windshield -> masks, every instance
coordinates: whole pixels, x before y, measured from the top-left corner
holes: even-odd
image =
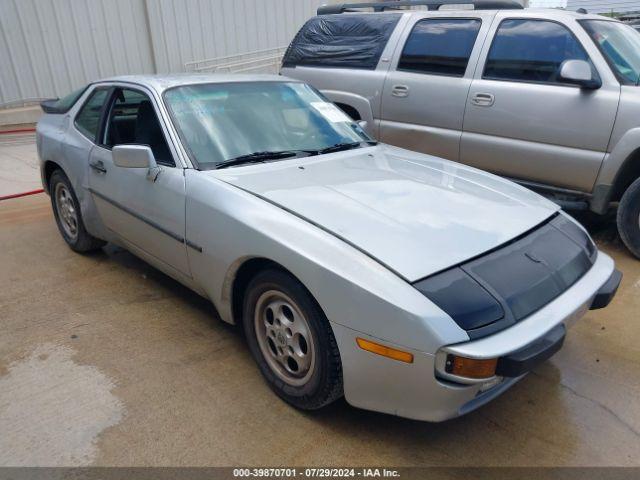
[[[584,20],[580,22],[599,48],[620,81],[624,84],[637,85],[640,78],[640,33],[628,25],[617,22],[602,20]]]
[[[200,169],[211,169],[237,158],[258,153],[263,156],[265,152],[299,152],[304,155],[341,144],[352,144],[370,140],[358,124],[309,86],[303,83],[269,82],[240,82],[236,83],[202,84],[177,87],[165,92],[164,97],[183,142]]]

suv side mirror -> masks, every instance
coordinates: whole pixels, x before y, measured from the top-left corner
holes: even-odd
[[[571,60],[565,60],[560,67],[559,79],[564,82],[574,84],[586,89],[599,89],[602,85],[601,80],[596,77],[594,79],[592,68],[589,62],[582,60],[573,59]]]
[[[118,145],[113,147],[112,152],[113,163],[118,167],[127,168],[144,168],[153,169],[157,167],[156,161],[150,147],[145,145]]]

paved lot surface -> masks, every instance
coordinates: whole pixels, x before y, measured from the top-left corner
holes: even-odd
[[[407,465],[640,465],[640,261],[632,260],[618,242],[611,228],[594,228],[601,247],[612,255],[626,275],[617,298],[608,309],[590,313],[572,329],[562,351],[493,403],[463,418],[441,424],[429,424],[358,410],[341,401],[322,411],[310,414],[296,411],[277,399],[263,382],[238,331],[218,320],[210,304],[123,250],[107,247],[103,253],[82,257],[67,248],[56,230],[46,195],[0,201],[0,465]]]
[[[27,133],[9,134],[0,132],[0,197],[3,196],[42,188],[40,178],[34,133]],[[32,127],[31,125],[20,127]]]

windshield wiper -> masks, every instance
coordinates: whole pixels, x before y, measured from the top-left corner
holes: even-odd
[[[217,164],[213,169],[221,169],[244,164],[259,163],[268,160],[274,160],[293,157],[302,154],[306,156],[314,156],[358,148],[364,143],[373,146],[378,144],[375,140],[362,141],[347,143],[340,143],[318,150],[295,150],[273,151],[263,151],[255,152],[230,159]]]
[[[220,169],[238,165],[253,163],[259,163],[268,160],[273,160],[293,157],[299,154],[299,151],[262,151],[258,152],[255,152],[230,159],[217,164],[214,169]]]
[[[345,143],[339,143],[332,146],[321,149],[315,152],[320,155],[348,150],[360,147],[362,143],[366,143],[369,145],[373,146],[378,143],[374,141],[357,141],[359,142]]]

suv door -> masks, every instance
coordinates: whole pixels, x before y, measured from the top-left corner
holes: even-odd
[[[586,52],[585,45],[590,45],[586,34],[575,21],[565,24],[550,19],[536,18],[532,12],[515,15],[502,12],[497,14],[490,34],[468,96],[460,154],[461,162],[511,178],[586,192],[591,191],[606,151],[616,114],[620,90],[619,85],[600,69],[601,87],[595,90],[582,89],[577,86],[564,83],[558,78],[562,61],[573,59],[584,60],[590,63],[593,71],[597,72],[594,61],[601,62]]]
[[[98,143],[91,151],[89,161],[89,185],[99,213],[104,224],[128,243],[183,274],[190,276],[184,237],[185,227],[185,182],[182,168],[177,166],[157,114],[152,97],[143,90],[125,87],[115,87],[105,114],[104,126],[98,134]],[[112,149],[115,145],[140,144],[150,146],[160,169],[159,173],[143,169],[118,167],[113,163]]]
[[[494,14],[480,11],[467,13],[443,12],[423,17],[409,23],[396,49],[390,71],[385,81],[382,98],[380,129],[380,139],[384,142],[454,160],[458,159],[465,104],[477,60]]]

